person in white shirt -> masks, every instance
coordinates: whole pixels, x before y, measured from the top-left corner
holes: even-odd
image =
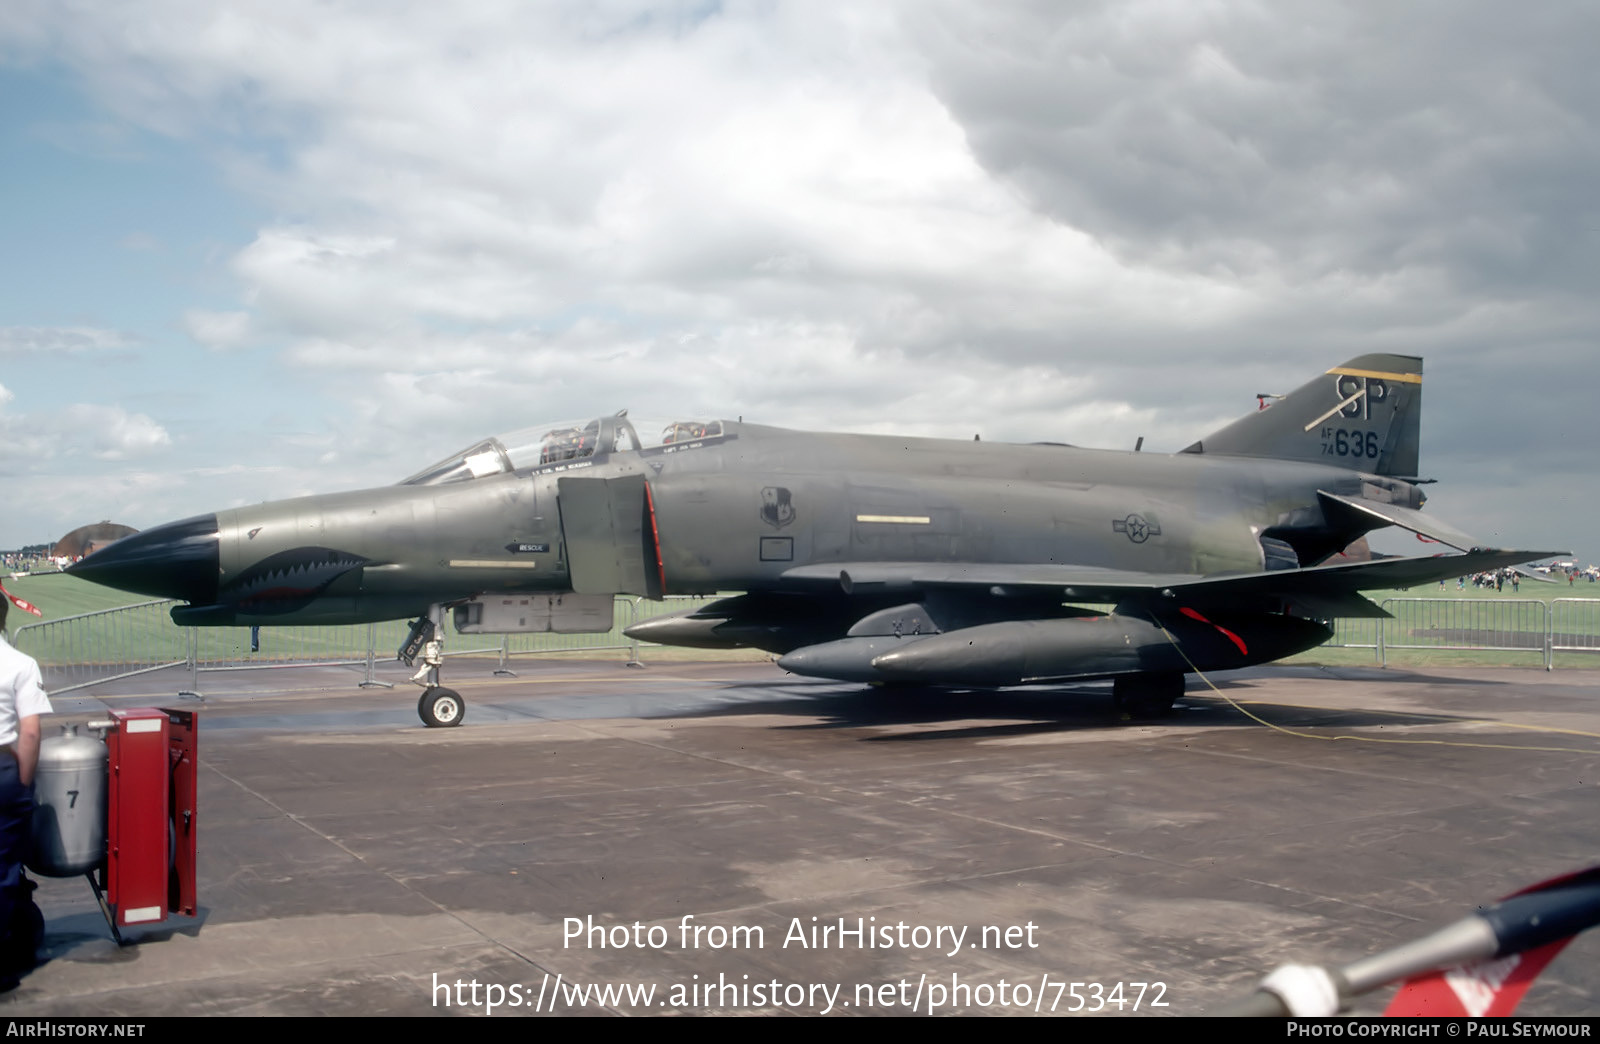
[[[0,596],[0,951],[11,951],[9,936],[19,904],[33,902],[24,885],[23,864],[27,851],[33,806],[32,787],[40,749],[41,716],[53,710],[42,686],[40,670],[35,660],[10,646],[4,631],[10,600]],[[16,973],[27,968],[0,967],[0,990],[16,985]],[[24,943],[21,948],[30,951],[23,959],[31,956],[31,943]]]

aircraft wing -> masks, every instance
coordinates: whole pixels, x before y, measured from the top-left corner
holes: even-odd
[[[1365,562],[1324,565],[1304,569],[1269,571],[1233,577],[1211,577],[1174,591],[1176,597],[1189,599],[1198,604],[1241,604],[1280,601],[1305,614],[1319,618],[1368,616],[1379,617],[1388,615],[1359,593],[1366,590],[1405,588],[1509,566],[1547,556],[1551,552],[1537,551],[1479,549],[1455,555],[1379,559]]]
[[[1456,555],[1398,558],[1239,574],[1167,574],[1047,564],[925,563],[856,563],[801,566],[783,573],[786,584],[812,586],[839,585],[846,593],[922,589],[997,588],[1011,592],[1055,590],[1067,601],[1122,604],[1143,602],[1267,610],[1285,605],[1314,618],[1386,616],[1380,608],[1359,593],[1364,590],[1408,587],[1557,555],[1562,552],[1477,549]]]

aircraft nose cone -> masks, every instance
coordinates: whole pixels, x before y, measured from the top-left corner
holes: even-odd
[[[219,572],[218,521],[214,514],[167,523],[117,541],[66,568],[69,574],[109,587],[150,596],[181,599],[197,605],[216,603]]]

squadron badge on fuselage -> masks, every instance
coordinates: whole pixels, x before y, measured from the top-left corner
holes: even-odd
[[[790,490],[784,487],[766,487],[761,490],[762,503],[759,516],[767,523],[780,529],[793,521],[796,515]]]

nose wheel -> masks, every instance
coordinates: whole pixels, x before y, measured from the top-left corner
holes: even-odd
[[[453,727],[461,725],[465,715],[465,700],[454,690],[440,686],[433,686],[426,689],[419,700],[418,709],[419,716],[424,724],[431,728]]]

